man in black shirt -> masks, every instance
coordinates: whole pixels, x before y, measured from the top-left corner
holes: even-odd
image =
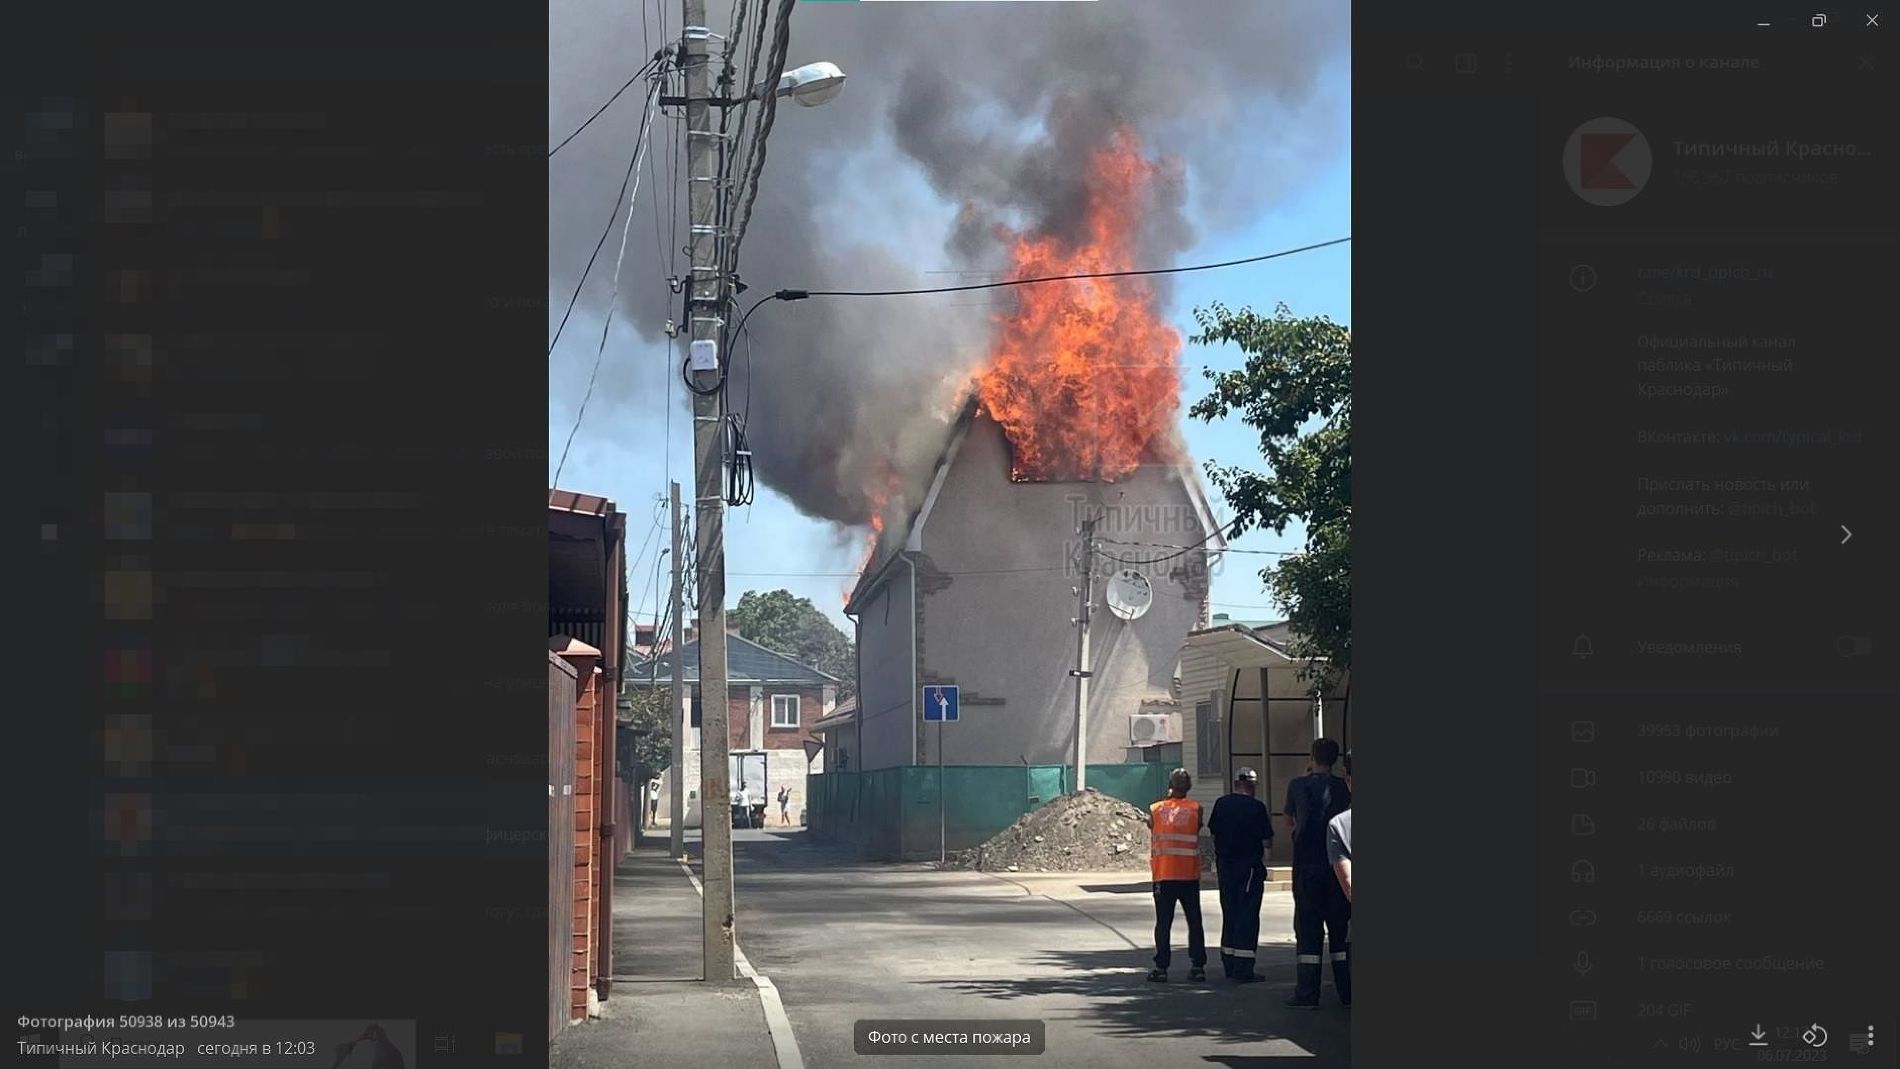
[[[1312,747],[1312,772],[1290,782],[1284,816],[1293,835],[1294,853],[1293,891],[1295,903],[1296,955],[1296,992],[1286,1005],[1301,1009],[1317,1009],[1321,983],[1322,941],[1330,948],[1336,989],[1343,1005],[1351,1005],[1348,925],[1351,910],[1327,858],[1327,827],[1332,818],[1351,807],[1350,788],[1332,772],[1341,750],[1335,741],[1321,737]]]
[[[1222,919],[1221,954],[1226,975],[1236,982],[1249,983],[1264,979],[1254,972],[1258,941],[1259,917],[1266,877],[1265,852],[1274,835],[1267,807],[1255,797],[1258,778],[1253,768],[1240,768],[1235,775],[1234,791],[1218,799],[1207,822],[1215,847]]]

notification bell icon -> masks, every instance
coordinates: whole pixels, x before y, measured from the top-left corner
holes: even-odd
[[[1592,642],[1589,636],[1579,634],[1573,643],[1572,655],[1581,659],[1591,657],[1594,652]]]

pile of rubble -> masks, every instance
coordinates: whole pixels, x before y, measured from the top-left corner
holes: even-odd
[[[1149,866],[1150,837],[1146,813],[1125,802],[1089,788],[1078,794],[1063,796],[1027,814],[982,845],[950,856],[946,868],[999,872],[1053,872],[1146,871]]]

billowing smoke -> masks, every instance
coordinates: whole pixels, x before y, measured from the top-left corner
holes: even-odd
[[[1086,4],[798,4],[794,10],[789,63],[831,59],[849,73],[844,93],[818,110],[781,105],[739,271],[749,290],[738,307],[774,289],[887,289],[988,280],[1003,264],[999,227],[1063,235],[1079,222],[1086,158],[1117,127],[1131,127],[1165,167],[1141,230],[1145,263],[1168,265],[1203,231],[1231,227],[1261,211],[1335,158],[1340,101],[1318,97],[1320,68],[1344,57],[1351,8],[1334,0],[1101,0]],[[810,515],[849,525],[866,523],[881,487],[912,498],[943,444],[956,400],[985,354],[998,292],[939,296],[816,299],[764,309],[751,320],[750,343],[735,341],[731,403],[746,411],[757,476]],[[606,218],[640,121],[639,87],[551,164],[550,285],[553,325]],[[578,122],[644,58],[639,12],[602,0],[559,0],[551,6],[550,129],[558,137]],[[684,269],[685,224],[657,216],[644,187],[629,237],[620,313],[654,343],[640,350],[662,358],[661,325],[681,312],[663,279]],[[618,405],[656,406],[661,370],[644,364],[628,373],[605,369],[587,417],[610,432]],[[653,143],[662,204],[684,204],[684,175],[674,182],[672,124],[662,124]],[[585,377],[592,338],[558,355],[550,373]],[[601,314],[607,287],[595,282],[583,310]],[[595,271],[611,271],[618,226]],[[658,22],[649,22],[647,44],[659,48]],[[678,10],[668,10],[669,37],[678,34]]]

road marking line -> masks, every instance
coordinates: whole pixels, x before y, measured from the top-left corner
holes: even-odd
[[[773,1042],[778,1069],[803,1069],[804,1064],[790,1022],[775,984],[770,979],[755,971],[735,939],[733,946],[736,964],[742,976],[752,981],[760,992],[762,1010]],[[676,859],[698,895],[703,898],[703,886],[685,859]]]

